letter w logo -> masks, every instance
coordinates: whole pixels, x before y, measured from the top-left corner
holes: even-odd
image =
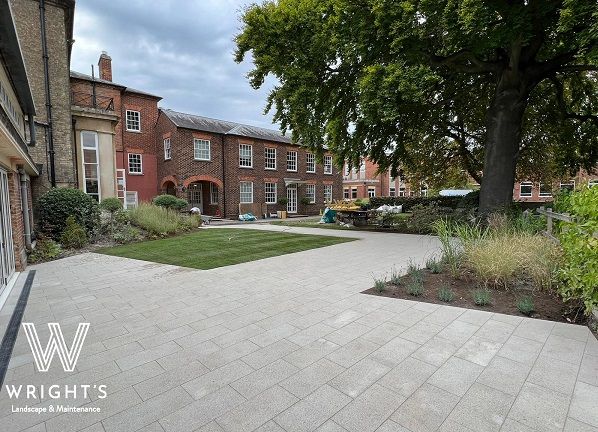
[[[33,323],[22,323],[28,341],[31,348],[38,371],[47,373],[55,353],[57,353],[59,357],[65,372],[70,372],[74,371],[79,355],[90,325],[89,323],[79,323],[74,339],[70,349],[67,346],[59,323],[48,323],[50,334],[49,341],[44,351],[38,337],[37,331]]]

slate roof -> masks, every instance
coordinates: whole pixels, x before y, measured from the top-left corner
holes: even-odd
[[[70,77],[72,78],[79,79],[89,81],[94,81],[101,84],[109,85],[120,88],[127,92],[143,95],[161,100],[162,97],[146,92],[129,87],[110,81],[102,79],[97,77],[95,78],[89,75],[74,71],[70,70]]]
[[[279,131],[252,126],[229,121],[215,119],[191,114],[183,113],[167,109],[160,109],[177,127],[195,130],[229,135],[233,135],[284,143],[292,144],[291,138],[284,135]]]

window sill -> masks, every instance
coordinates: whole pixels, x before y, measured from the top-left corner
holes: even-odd
[[[277,171],[277,169],[275,168],[264,168],[264,170],[271,171]]]
[[[137,176],[141,176],[145,174],[141,173],[134,173],[128,172],[128,175]]]
[[[142,133],[141,130],[132,130],[126,129],[126,132],[135,133],[141,134]]]
[[[317,172],[315,171],[306,171],[307,174],[314,174]]]
[[[239,168],[244,169],[253,169],[253,166],[239,166]]]
[[[203,159],[196,158],[192,159],[195,161],[206,162],[210,162],[212,161],[210,157],[210,159]]]
[[[291,170],[287,169],[287,172],[294,172],[295,173],[299,171],[295,170]]]

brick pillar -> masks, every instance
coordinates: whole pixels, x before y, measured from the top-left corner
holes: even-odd
[[[100,57],[98,62],[99,72],[99,78],[108,81],[112,81],[112,77],[111,58],[106,51],[103,51]]]
[[[27,263],[27,259],[24,235],[24,226],[21,202],[20,183],[19,175],[10,171],[8,175],[9,195],[12,233],[13,241],[13,247],[15,259],[15,265],[16,271],[23,271],[26,267]]]

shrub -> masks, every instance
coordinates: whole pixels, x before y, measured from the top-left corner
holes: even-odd
[[[282,198],[278,198],[277,203],[278,205],[285,206],[288,204],[288,199],[285,197],[280,197]]]
[[[434,257],[431,257],[426,260],[426,268],[435,274],[441,273],[442,269],[442,263]]]
[[[112,237],[115,242],[121,244],[125,244],[130,243],[141,240],[143,237],[140,230],[135,227],[127,225],[120,228],[113,233]]]
[[[98,204],[95,200],[81,190],[70,188],[53,188],[40,197],[38,201],[39,217],[39,225],[41,230],[50,237],[55,240],[59,240],[61,235],[65,228],[67,218],[72,215],[75,219],[77,223],[81,225],[89,236],[93,235],[99,224],[100,218],[100,214]]]
[[[432,225],[441,243],[442,255],[442,262],[448,267],[450,274],[454,277],[458,276],[462,255],[462,246],[453,238],[455,229],[453,223],[447,219],[442,219],[437,221]]]
[[[167,208],[156,205],[142,203],[136,208],[130,210],[129,214],[132,224],[148,232],[153,235],[162,236],[188,230],[200,226],[202,220],[197,216],[189,216],[170,211]]]
[[[533,300],[530,296],[526,296],[524,297],[523,297],[517,301],[516,305],[519,311],[523,314],[529,316],[535,311]]]
[[[407,283],[406,288],[406,290],[408,294],[412,296],[417,297],[422,295],[424,291],[423,280],[416,279],[412,279]]]
[[[303,197],[300,199],[300,203],[303,205],[308,205],[312,204],[311,199],[307,197]]]
[[[188,206],[188,202],[186,200],[178,198],[172,195],[165,194],[157,196],[153,199],[153,203],[157,206],[173,210],[184,210]]]
[[[374,287],[377,292],[380,293],[384,292],[386,289],[386,281],[382,279],[375,279],[374,282]]]
[[[397,269],[393,269],[391,273],[390,279],[390,283],[396,286],[399,286],[401,282],[401,275],[395,270]]]
[[[474,209],[479,207],[479,204],[480,190],[475,190],[462,197],[458,205],[460,207],[468,209]]]
[[[82,226],[77,223],[74,216],[69,216],[66,221],[66,226],[60,238],[60,242],[63,247],[75,249],[79,249],[86,245],[88,240],[86,233]]]
[[[189,205],[188,201],[187,201],[184,199],[177,199],[174,209],[177,210],[181,211],[186,209]]]
[[[445,284],[439,288],[438,293],[438,297],[440,301],[447,302],[452,302],[454,299],[455,295],[453,291],[448,284]]]
[[[472,292],[474,303],[479,306],[485,306],[491,304],[491,295],[489,290],[485,288],[480,288],[482,289],[477,289]]]
[[[103,199],[99,205],[100,209],[105,211],[111,214],[112,215],[114,215],[117,211],[122,210],[123,207],[121,202],[120,199],[114,197],[111,197]]]
[[[563,258],[564,262],[558,274],[562,282],[560,289],[561,295],[566,299],[578,298],[582,299],[586,308],[586,313],[590,313],[594,307],[598,307],[598,238],[596,234],[598,230],[598,186],[586,187],[569,195],[562,205],[563,209],[576,217],[576,223],[561,223],[558,234],[563,252]]]
[[[62,250],[59,244],[53,240],[48,238],[41,238],[37,240],[35,249],[29,254],[28,259],[29,263],[35,264],[52,260],[58,257]]]

